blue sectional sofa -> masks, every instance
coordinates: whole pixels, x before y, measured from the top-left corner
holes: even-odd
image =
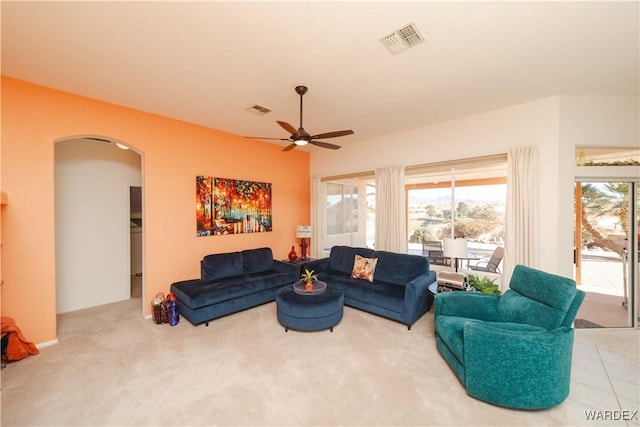
[[[356,308],[404,323],[410,329],[412,324],[431,308],[433,297],[427,287],[436,281],[436,273],[431,271],[428,258],[420,256],[380,251],[364,248],[341,246],[333,246],[329,257],[312,261],[305,264],[305,269],[314,270],[320,280],[340,287],[344,294],[344,304]],[[372,282],[365,280],[351,277],[356,255],[370,259],[377,258]]]
[[[275,300],[276,291],[286,285],[292,284],[299,280],[300,272],[299,266],[273,259],[272,249],[266,247],[235,252],[206,255],[201,262],[201,278],[172,283],[170,289],[177,299],[180,314],[194,324],[207,323],[216,318]]]

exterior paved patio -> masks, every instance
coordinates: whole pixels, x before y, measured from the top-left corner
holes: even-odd
[[[611,252],[593,250],[583,251],[582,272],[582,280],[577,286],[587,294],[576,318],[586,320],[594,324],[604,327],[629,327],[631,323],[626,305],[627,301],[625,297],[623,263],[619,256]],[[470,243],[469,251],[481,258],[488,259],[493,251],[492,247],[480,244]],[[418,255],[422,255],[421,244],[409,244],[409,252]],[[452,267],[432,265],[434,271],[451,271]],[[499,280],[500,275],[486,274],[492,278]],[[472,264],[477,261],[471,261]]]

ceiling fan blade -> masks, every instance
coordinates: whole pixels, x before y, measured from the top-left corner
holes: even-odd
[[[340,131],[337,131],[324,133],[312,136],[313,139],[320,138],[324,139],[329,138],[331,138],[343,136],[354,134],[354,130],[344,130]]]
[[[309,140],[309,144],[315,145],[324,148],[326,148],[334,150],[340,149],[342,147],[337,145],[320,141],[311,140],[310,142]]]
[[[286,138],[279,138],[261,137],[249,136],[245,136],[245,138],[257,139],[268,140],[277,140],[286,141],[290,141],[290,139]]]
[[[295,148],[296,146],[296,144],[294,143],[292,144],[291,144],[285,147],[282,151],[289,151]]]
[[[298,133],[298,131],[290,124],[286,122],[278,121],[277,122],[278,124],[288,132],[293,135],[297,135]]]

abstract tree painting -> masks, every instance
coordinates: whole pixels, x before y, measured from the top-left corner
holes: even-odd
[[[272,185],[268,183],[204,176],[196,176],[196,210],[197,236],[203,236],[260,232],[272,231]]]

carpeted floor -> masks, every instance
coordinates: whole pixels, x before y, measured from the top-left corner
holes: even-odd
[[[436,349],[433,330],[433,312],[426,313],[409,331],[405,325],[345,306],[343,320],[330,332],[286,332],[277,322],[274,302],[216,320],[207,327],[195,327],[183,318],[177,326],[157,325],[140,317],[140,298],[62,315],[58,325],[59,344],[41,349],[41,354],[10,365],[2,371],[2,426],[61,425],[65,426],[186,425],[354,426],[447,425],[577,425],[584,421],[584,408],[597,407],[614,395],[591,391],[579,382],[574,396],[558,407],[542,411],[516,411],[493,406],[471,398]],[[577,342],[578,381],[590,381],[594,378],[593,345]]]

